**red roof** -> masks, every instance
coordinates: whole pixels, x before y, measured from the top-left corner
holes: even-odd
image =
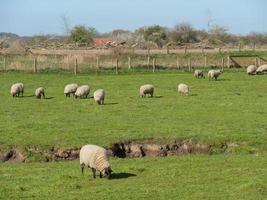
[[[93,39],[94,43],[94,46],[101,46],[105,45],[108,41],[111,41],[111,38],[95,38]]]

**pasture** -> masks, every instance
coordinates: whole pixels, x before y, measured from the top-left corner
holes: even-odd
[[[122,141],[140,141],[147,140],[157,143],[167,143],[176,140],[192,140],[210,144],[217,144],[218,148],[226,141],[234,145],[230,152],[213,151],[211,155],[200,155],[178,156],[159,158],[144,158],[124,159],[112,158],[111,163],[114,173],[112,180],[93,180],[88,171],[83,178],[80,171],[78,161],[62,162],[12,164],[8,163],[0,164],[0,199],[18,199],[22,198],[37,199],[80,199],[81,195],[85,199],[115,199],[119,198],[134,199],[146,198],[157,199],[266,199],[267,139],[266,121],[267,113],[267,76],[263,75],[255,76],[248,76],[245,72],[228,70],[216,81],[194,78],[192,73],[166,72],[112,75],[80,74],[76,76],[68,73],[44,73],[0,72],[0,96],[1,101],[0,108],[1,117],[0,124],[0,152],[12,148],[17,148],[27,155],[27,149],[32,148],[46,150],[63,148],[80,147],[87,143],[91,143],[106,146]],[[92,98],[84,99],[66,98],[63,93],[65,84],[74,82],[78,84],[89,84],[91,88],[90,97],[97,88],[102,88],[106,90],[105,106],[98,106]],[[148,83],[154,84],[155,88],[154,98],[140,98],[138,94],[139,86]],[[16,82],[23,82],[25,87],[24,97],[14,98],[10,95],[10,86]],[[178,83],[187,83],[192,91],[189,96],[178,95],[177,88]],[[36,88],[42,86],[46,89],[46,99],[37,99],[33,96]],[[38,157],[29,160],[40,161]]]

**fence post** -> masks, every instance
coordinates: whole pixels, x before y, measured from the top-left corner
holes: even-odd
[[[4,57],[4,70],[6,70],[6,54]]]
[[[207,55],[205,53],[204,58],[204,66],[206,69],[207,65]]]
[[[97,55],[96,60],[96,68],[99,69],[99,57]]]
[[[239,47],[238,48],[240,52],[241,50],[241,43],[239,43]]]
[[[147,66],[149,70],[150,62],[150,56],[148,54],[147,62]]]
[[[167,54],[169,54],[169,45],[167,45]]]
[[[34,61],[33,72],[36,73],[37,71],[37,57],[34,57]]]
[[[156,59],[154,57],[152,63],[153,61],[153,74],[155,71]]]
[[[189,56],[188,59],[188,69],[190,73],[191,71],[191,56]]]
[[[222,69],[221,67],[222,71],[224,71],[224,58],[222,58],[222,65],[221,63],[222,67],[221,65]]]
[[[256,56],[255,61],[255,66],[258,67],[258,58]]]
[[[227,59],[227,67],[230,68],[230,56],[228,56]]]
[[[180,69],[179,57],[177,55],[176,64],[177,68]]]
[[[187,46],[185,46],[184,51],[185,55],[187,52]]]
[[[119,61],[117,56],[116,59],[116,66],[115,71],[116,69],[116,74],[118,74],[118,69]]]
[[[128,68],[131,69],[131,57],[129,55],[128,60]]]
[[[75,76],[77,74],[78,62],[76,57],[75,60],[74,72]]]

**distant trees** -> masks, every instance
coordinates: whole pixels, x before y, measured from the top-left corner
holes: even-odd
[[[197,32],[196,31],[192,26],[191,24],[185,22],[183,23],[182,23],[175,25],[173,29],[169,32],[170,37],[173,42],[180,43],[191,43],[198,42],[199,40],[197,36]]]
[[[83,25],[77,25],[79,26],[75,26],[71,31],[69,37],[68,36],[69,41],[79,43],[84,43],[88,45],[92,45],[93,41],[93,38],[97,33],[96,29],[91,27],[86,27]]]
[[[154,43],[159,47],[162,48],[164,44],[168,41],[167,28],[162,27],[158,25],[154,25],[154,26],[143,27],[138,29],[136,32],[138,34],[139,34],[143,35],[145,40],[150,41]]]

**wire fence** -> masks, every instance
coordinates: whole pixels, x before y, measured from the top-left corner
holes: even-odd
[[[71,71],[75,74],[84,72],[90,70],[110,70],[115,72],[113,73],[118,73],[123,70],[129,70],[133,71],[144,70],[154,72],[158,70],[165,69],[191,71],[197,68],[203,69],[216,68],[222,68],[245,67],[251,64],[258,66],[267,63],[265,59],[256,56],[240,57],[236,56],[232,57],[226,54],[168,54],[164,55],[160,54],[142,55],[122,55],[118,56],[110,55],[101,55],[97,56],[87,55],[81,55],[77,54],[69,55],[16,55],[11,54],[9,55],[0,55],[0,71],[11,70],[17,70],[39,72],[46,70],[64,70]]]

